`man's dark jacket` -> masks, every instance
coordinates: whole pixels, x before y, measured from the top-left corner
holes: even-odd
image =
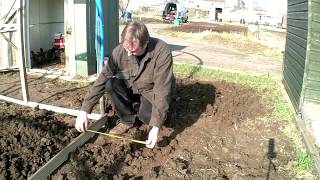
[[[166,118],[168,112],[172,94],[175,87],[175,79],[173,73],[173,63],[171,51],[169,47],[164,41],[154,38],[150,38],[149,42],[146,49],[147,51],[144,57],[140,61],[134,56],[129,56],[121,44],[114,49],[107,63],[88,94],[87,95],[82,105],[81,110],[91,113],[93,107],[105,92],[105,83],[111,78],[117,78],[125,80],[127,87],[132,89],[134,94],[140,94],[152,103],[152,112],[149,125],[154,126],[161,127]]]

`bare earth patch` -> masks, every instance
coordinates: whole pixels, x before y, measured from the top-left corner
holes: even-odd
[[[94,138],[71,155],[69,160],[52,175],[52,179],[58,178],[73,179],[77,178],[84,179],[150,179],[154,178],[169,179],[265,179],[269,177],[273,179],[292,179],[295,174],[284,168],[290,161],[295,160],[294,150],[289,139],[280,131],[282,124],[259,121],[259,117],[268,116],[271,112],[269,106],[262,101],[261,97],[254,89],[223,81],[206,82],[189,79],[177,79],[177,96],[173,102],[168,119],[160,132],[158,145],[153,149],[148,149],[141,145],[106,138],[107,143],[101,146],[94,143]],[[67,135],[68,132],[73,132],[71,119],[66,116],[43,111],[34,111],[2,102],[0,103],[1,125],[0,133],[1,138],[0,163],[5,168],[7,164],[12,164],[12,174],[22,169],[26,172],[17,177],[28,177],[35,171],[31,169],[36,163],[39,168],[47,159],[38,162],[37,158],[51,157],[51,154],[46,157],[46,151],[37,151],[38,155],[34,157],[35,152],[24,150],[29,148],[28,144],[32,144],[33,149],[41,149],[51,147],[41,145],[41,141],[33,138],[36,134],[47,139],[49,144],[56,146],[52,155],[59,151],[65,144],[64,137],[71,139],[75,135]],[[38,100],[66,107],[71,106],[75,108],[79,108],[89,87],[73,88],[61,82],[50,79],[33,77],[29,76],[28,79],[32,81],[29,92]],[[0,76],[0,92],[5,92],[9,96],[19,96],[19,91],[9,91],[13,84],[19,80],[17,73],[7,73]],[[124,135],[142,140],[147,138],[146,126],[138,123],[135,127]],[[24,141],[13,140],[20,126],[21,137]],[[25,120],[31,120],[27,122],[38,124],[38,128],[31,126],[24,127]],[[11,179],[5,172],[1,171],[1,179]],[[11,149],[15,149],[19,152],[16,156]],[[65,123],[55,124],[56,119]],[[30,156],[21,156],[21,153],[30,154]],[[10,146],[11,150],[4,150]],[[40,130],[43,134],[36,133]],[[49,123],[45,125],[46,119]],[[54,130],[56,126],[59,130]],[[45,132],[49,133],[49,137]]]

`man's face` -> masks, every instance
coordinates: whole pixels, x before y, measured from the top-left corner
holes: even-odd
[[[124,47],[128,54],[128,56],[138,56],[142,55],[145,51],[147,46],[147,43],[143,45],[140,45],[140,44],[139,40],[135,40],[131,43],[125,41],[123,44],[123,48]]]

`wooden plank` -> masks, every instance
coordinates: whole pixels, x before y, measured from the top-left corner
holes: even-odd
[[[287,46],[286,45],[286,50],[291,57],[295,59],[298,64],[299,62],[299,64],[303,70],[305,67],[305,63],[306,59],[295,52],[291,47]]]
[[[288,15],[288,19],[294,19],[307,20],[308,18],[308,12],[294,12],[286,14]]]
[[[316,32],[317,31],[312,31],[310,34],[311,40],[314,39],[315,39],[319,40],[320,38],[320,33]]]
[[[319,57],[320,57],[320,49],[311,48],[310,51],[310,55],[312,56],[316,56],[314,57],[315,61],[313,62],[317,62],[320,63],[320,59],[316,58]]]
[[[320,63],[311,61],[310,60],[308,66],[309,72],[310,70],[319,71],[320,67]]]
[[[297,44],[302,47],[306,47],[307,43],[307,40],[295,35],[296,34],[293,34],[289,32],[287,34],[287,38],[288,38]]]
[[[21,105],[23,105],[34,108],[43,109],[50,111],[76,116],[81,112],[79,110],[75,110],[66,108],[49,105],[37,103],[35,102],[31,102],[29,101],[27,102],[20,100],[8,97],[1,95],[0,96],[0,100],[2,100],[14,103]],[[101,117],[99,114],[91,113],[92,114],[88,114],[88,119],[97,120],[101,118]]]
[[[20,8],[17,12],[17,24],[19,28],[18,27],[19,30],[17,32],[17,40],[18,38],[17,45],[19,54],[17,59],[20,64],[20,78],[22,91],[23,99],[26,102],[30,101],[29,100],[28,84],[27,83],[26,69],[25,64],[26,64],[25,59],[24,44],[24,40],[23,33],[24,35],[23,17],[24,19],[23,9],[25,1],[26,0],[21,0],[16,2],[17,4],[15,5]]]
[[[317,52],[310,50],[309,59],[309,63],[310,67],[311,67],[316,70],[319,70],[320,68],[320,61],[319,56],[320,58],[320,52]],[[314,65],[311,65],[312,64]]]
[[[68,159],[69,155],[69,153],[74,152],[76,149],[84,144],[96,134],[89,132],[85,132],[80,135],[75,139],[66,147],[62,150],[56,155],[47,163],[42,167],[34,174],[28,179],[30,180],[34,180],[47,179],[51,174],[54,171],[59,167]],[[107,119],[108,118],[104,117],[92,124],[89,129],[91,130],[98,131],[106,123]]]
[[[29,103],[21,100],[20,100],[5,96],[1,95],[0,96],[0,100],[1,100],[14,103],[17,104],[27,106],[27,103]]]
[[[316,22],[320,22],[320,14],[318,13],[314,13],[312,17],[312,20]]]
[[[320,73],[320,71],[310,70],[308,73],[308,79],[316,81],[319,81]]]
[[[18,26],[17,24],[0,24],[0,33],[11,32],[17,31],[19,27]]]
[[[297,111],[299,106],[298,101],[299,103],[300,96],[296,91],[294,88],[292,88],[290,77],[290,71],[289,73],[285,66],[284,68],[284,72],[283,75],[285,88],[292,103],[296,111]]]
[[[287,93],[291,103],[293,106],[296,112],[299,108],[298,107],[298,105],[296,99],[295,99],[291,89],[288,84],[288,82],[286,74],[284,74],[283,79],[283,81],[284,87]]]
[[[288,10],[290,7],[291,6],[295,4],[298,4],[306,2],[308,0],[288,0],[288,4],[287,2],[288,6]]]
[[[312,3],[316,3],[320,4],[320,1],[318,0],[311,0]]]
[[[312,16],[312,20],[320,22],[320,15],[319,11],[320,7],[320,3],[315,1],[312,1],[311,8]]]
[[[27,70],[28,73],[31,68],[31,64],[30,45],[30,27],[29,29],[30,23],[29,25],[30,21],[29,22],[30,18],[30,0],[25,0],[24,11],[24,23],[23,21],[25,31],[24,32],[24,46],[25,58]]]
[[[313,32],[319,33],[320,31],[320,22],[312,21],[311,22],[311,27]]]
[[[317,38],[310,37],[310,40],[313,44],[318,45],[320,44],[320,39],[315,39]],[[320,35],[320,30],[319,32],[311,30],[314,31],[312,32],[319,33]],[[320,50],[319,48],[316,49]]]
[[[9,11],[6,12],[6,11],[2,14],[6,14],[2,19],[1,21],[5,22],[3,23],[8,23],[13,17],[14,16],[15,16],[19,8],[20,8],[19,5],[16,4],[16,1],[13,1],[11,6],[9,7],[11,8],[5,9]]]
[[[310,40],[310,45],[312,49],[320,50],[318,49],[320,49],[320,45],[319,40],[313,39]]]
[[[287,22],[289,27],[290,26],[296,27],[298,28],[307,30],[308,28],[308,21],[304,20],[299,20],[291,19]]]
[[[307,35],[308,33],[307,29],[303,29],[292,26],[288,26],[287,33],[291,33],[301,38],[306,39],[307,39]]]
[[[306,84],[306,88],[310,89],[311,90],[318,91],[319,93],[319,99],[320,97],[320,79],[319,77],[318,81],[314,80],[308,78]]]
[[[319,14],[320,4],[319,2],[313,1],[311,3],[311,9],[313,16],[315,14]]]
[[[296,65],[295,67],[293,61],[287,61],[285,65],[286,67],[291,73],[293,79],[291,80],[293,80],[292,85],[293,85],[297,88],[295,89],[302,89],[302,86],[304,74],[301,73],[305,73],[300,71],[302,70],[297,69]]]
[[[290,54],[286,54],[286,56],[288,59],[288,61],[286,63],[287,66],[292,66],[294,68],[294,72],[292,73],[294,73],[297,80],[297,81],[302,82],[303,82],[304,72],[304,68],[302,67],[301,66],[297,61],[297,60],[293,58]]]
[[[105,115],[105,98],[103,95],[99,100],[99,105],[100,113],[101,117]]]
[[[299,102],[302,86],[302,82],[299,83],[296,78],[294,74],[292,73],[294,72],[292,68],[292,67],[285,65],[284,64],[284,69],[286,73],[285,73],[287,76],[287,81],[288,85],[292,91],[294,96],[295,97],[297,102]]]
[[[287,56],[289,61],[293,61],[295,62],[297,67],[299,67],[299,69],[303,72],[305,68],[305,65],[306,59],[299,55],[292,49],[290,47],[286,47],[287,49],[287,51],[285,53],[289,55]]]
[[[306,57],[306,49],[301,47],[301,46],[298,45],[289,39],[287,39],[287,45],[291,47],[297,54],[304,58]]]
[[[320,103],[320,92],[319,90],[315,90],[306,88],[305,91],[305,98],[309,100],[315,101],[319,101]]]
[[[316,49],[312,48],[310,50],[311,53],[320,53],[320,49]]]
[[[305,2],[297,4],[291,5],[288,7],[288,12],[297,12],[308,11],[308,1],[305,1]]]
[[[288,62],[287,61],[284,65],[284,66],[288,72],[290,72],[289,76],[291,81],[291,83],[289,85],[291,84],[294,89],[296,89],[298,94],[301,94],[298,92],[301,92],[302,86],[303,81],[299,81],[298,74],[297,75],[296,70],[294,66],[293,66]]]
[[[299,56],[294,56],[294,54],[293,54],[288,51],[287,53],[286,51],[286,58],[287,58],[289,62],[286,63],[290,63],[294,65],[299,73],[300,74],[303,76],[304,72],[305,67],[304,69],[305,64],[301,63],[306,61],[303,60],[305,59],[303,59]]]

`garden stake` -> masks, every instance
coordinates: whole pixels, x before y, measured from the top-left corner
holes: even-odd
[[[133,139],[128,138],[115,135],[111,134],[105,133],[100,132],[91,130],[86,130],[90,132],[99,134],[115,138],[120,139],[127,140],[133,142],[142,144],[146,145],[146,142],[145,141],[141,141]]]

